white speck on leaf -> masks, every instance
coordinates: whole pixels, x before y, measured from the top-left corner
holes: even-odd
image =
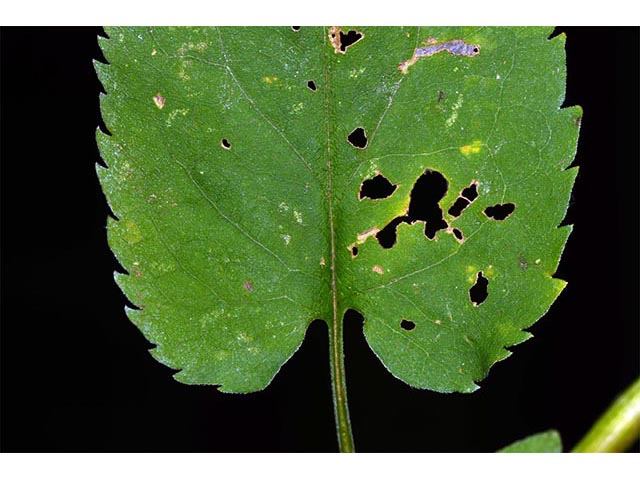
[[[164,106],[166,101],[166,98],[164,97],[159,93],[158,93],[153,97],[152,97],[155,104],[159,109],[163,109]]]
[[[291,109],[290,114],[293,114],[298,113],[304,109],[304,105],[303,101],[292,106]]]
[[[251,336],[244,332],[240,332],[237,336],[237,340],[242,343],[247,343],[252,342],[255,340]]]
[[[182,115],[183,117],[187,115],[189,111],[189,109],[176,109],[172,111],[171,111],[166,121],[166,126],[171,127],[174,121],[178,115]]]
[[[462,105],[464,100],[464,97],[462,93],[460,93],[456,101],[452,107],[450,116],[445,123],[446,127],[450,127],[454,125],[458,117],[458,112]]]

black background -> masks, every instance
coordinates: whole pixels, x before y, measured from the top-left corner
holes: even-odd
[[[336,451],[330,391],[326,326],[317,320],[310,328],[302,347],[264,392],[246,395],[221,394],[212,387],[185,386],[171,379],[171,372],[146,353],[150,345],[123,314],[125,300],[113,282],[112,271],[117,265],[106,244],[105,223],[108,210],[93,168],[99,157],[93,132],[100,121],[98,103],[99,86],[91,60],[100,56],[96,38],[98,28],[4,28],[1,32],[1,80],[2,358],[2,451]],[[556,427],[570,449],[619,391],[639,374],[638,247],[638,89],[638,29],[558,28],[567,33],[568,83],[565,105],[581,104],[585,110],[576,162],[580,169],[566,223],[575,224],[557,275],[570,283],[548,314],[531,329],[536,338],[514,348],[515,355],[494,367],[478,392],[472,395],[445,395],[412,389],[389,375],[364,342],[361,318],[347,318],[345,341],[349,395],[356,446],[361,451],[481,452],[494,450],[523,436]]]

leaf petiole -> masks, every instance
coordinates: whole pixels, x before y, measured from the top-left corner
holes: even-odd
[[[351,453],[355,451],[348,407],[345,376],[342,323],[338,320],[329,325],[330,341],[330,361],[333,399],[334,411],[339,448],[339,451],[343,453]]]

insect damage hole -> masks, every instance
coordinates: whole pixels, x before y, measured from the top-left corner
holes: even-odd
[[[376,238],[378,242],[382,248],[387,249],[392,248],[395,244],[397,240],[397,227],[402,223],[410,223],[408,219],[410,217],[402,216],[394,219],[386,226],[376,234]]]
[[[448,213],[451,216],[455,218],[461,215],[461,213],[471,204],[467,199],[462,197],[458,197],[452,206],[449,208]]]
[[[358,127],[348,135],[347,139],[350,144],[356,148],[361,149],[367,148],[366,147],[368,140],[366,136],[364,128]]]
[[[477,191],[478,182],[474,180],[469,186],[463,189],[460,195],[460,196],[466,198],[469,202],[473,202],[478,196],[478,189]]]
[[[514,212],[515,208],[515,204],[511,203],[506,203],[504,204],[498,204],[485,208],[484,212],[486,216],[492,219],[500,221],[504,220],[510,216]]]
[[[340,52],[346,53],[347,48],[353,45],[359,41],[363,38],[363,34],[355,30],[349,30],[346,35],[341,31],[339,32],[340,38]]]
[[[478,195],[477,186],[478,182],[474,180],[470,185],[462,190],[460,194],[455,201],[453,205],[449,208],[448,213],[451,216],[455,218],[459,217],[466,208],[477,199]]]
[[[359,191],[359,199],[367,198],[375,200],[387,198],[393,194],[397,187],[397,185],[392,184],[387,178],[380,174],[378,174],[371,179],[364,180]]]
[[[300,30],[301,27],[299,26],[291,26],[291,29],[295,32],[301,31]]]
[[[330,29],[329,35],[330,41],[335,53],[339,53],[346,54],[347,48],[360,41],[364,36],[364,34],[355,30],[350,30],[345,34],[341,28],[335,26]]]
[[[229,141],[225,138],[223,138],[220,143],[221,146],[226,149],[229,150],[231,149],[231,145]]]
[[[433,240],[438,231],[447,229],[449,227],[443,216],[439,203],[445,195],[448,189],[448,183],[445,177],[437,171],[428,169],[416,181],[410,193],[410,201],[406,215],[395,218],[375,235],[382,248],[389,249],[395,245],[397,238],[397,228],[402,223],[412,224],[419,221],[425,223],[424,232],[428,239]]]
[[[317,89],[316,83],[312,80],[309,80],[307,83],[307,88],[311,89],[310,90],[315,92]]]
[[[416,326],[415,322],[414,322],[410,320],[402,319],[400,325],[403,330],[408,331],[414,330]]]
[[[430,240],[434,239],[437,232],[444,229],[448,228],[448,224],[444,219],[439,203],[445,195],[448,189],[448,183],[444,176],[438,172],[433,170],[427,169],[424,174],[420,176],[414,185],[410,195],[410,202],[408,210],[408,216],[411,222],[420,221],[425,221],[425,234]]]
[[[483,272],[479,271],[477,275],[477,279],[475,284],[469,289],[470,300],[474,306],[478,306],[482,304],[486,299],[488,295],[488,288],[489,280],[483,276]]]

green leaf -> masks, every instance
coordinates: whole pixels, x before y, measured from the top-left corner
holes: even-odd
[[[129,317],[156,346],[151,352],[157,360],[179,371],[174,377],[184,383],[220,385],[221,391],[246,392],[263,389],[302,343],[308,324],[318,318],[328,322],[333,341],[340,343],[341,319],[348,308],[363,313],[366,341],[391,373],[412,386],[445,392],[473,392],[493,364],[511,354],[505,349],[531,337],[525,330],[546,312],[566,283],[553,277],[571,227],[561,227],[577,169],[566,169],[574,158],[581,114],[580,107],[561,109],[565,90],[564,35],[548,40],[551,28],[361,27],[341,31],[319,28],[124,28],[107,28],[109,39],[100,42],[109,65],[95,64],[107,94],[101,98],[104,121],[113,136],[98,134],[99,149],[109,169],[97,169],[116,221],[108,221],[109,244],[130,275],[116,275],[118,284],[139,310],[128,310]],[[445,50],[419,58],[413,55],[425,43]],[[359,127],[367,140],[357,149]],[[345,44],[359,33],[363,36],[346,48]],[[391,192],[387,198],[368,198]]]
[[[558,432],[554,430],[550,430],[548,431],[532,435],[511,444],[498,451],[498,453],[562,453],[562,444],[560,436]]]

